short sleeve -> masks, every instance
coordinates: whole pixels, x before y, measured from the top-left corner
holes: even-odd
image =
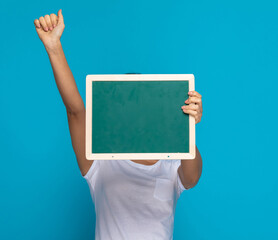
[[[81,176],[87,180],[87,181],[91,181],[96,174],[96,173],[98,170],[99,166],[99,162],[98,160],[94,160],[91,166],[88,171],[83,177],[83,175]]]
[[[178,168],[179,168],[181,164],[181,160],[176,160],[175,163],[175,168],[176,178],[175,182],[178,195],[179,197],[181,193],[185,190],[189,190],[191,188],[188,188],[188,189],[184,187],[182,183],[178,172]]]

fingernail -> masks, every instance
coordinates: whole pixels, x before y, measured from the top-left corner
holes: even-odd
[[[50,27],[50,31],[51,30],[54,28]]]
[[[48,31],[48,28],[46,28],[46,31]]]
[[[191,93],[189,90],[188,94],[192,94]]]

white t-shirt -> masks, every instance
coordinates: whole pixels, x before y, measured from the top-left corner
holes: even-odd
[[[87,173],[84,177],[88,183],[94,204],[95,204],[96,217],[95,240],[173,240],[173,235],[174,217],[176,204],[180,195],[185,189],[180,180],[177,170],[181,163],[181,160],[160,160],[152,165],[145,165],[134,162],[130,160],[95,160]]]

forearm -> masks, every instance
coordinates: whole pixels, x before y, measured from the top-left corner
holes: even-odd
[[[186,188],[191,188],[196,185],[201,175],[202,171],[202,159],[199,151],[196,145],[196,155],[195,159],[189,160],[181,160],[181,166],[179,170],[180,172],[180,177],[183,184]]]
[[[50,49],[46,47],[46,50],[49,57],[53,72],[55,80],[57,86],[61,96],[64,104],[68,112],[72,113],[76,113],[81,111],[85,109],[83,101],[79,93],[75,80],[67,62],[64,52],[62,48],[61,41],[54,45]]]

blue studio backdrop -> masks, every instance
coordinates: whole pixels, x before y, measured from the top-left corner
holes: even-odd
[[[203,118],[196,126],[196,141],[203,160],[203,172],[199,182],[194,188],[182,193],[177,205],[174,229],[174,240],[213,240],[278,239],[277,217],[278,187],[276,146],[277,126],[276,94],[278,85],[278,34],[277,13],[278,5],[276,1],[253,1],[249,0],[219,1],[160,1],[154,0],[122,1],[51,1],[45,2],[12,0],[0,2],[1,31],[0,86],[0,105],[1,109],[0,128],[1,167],[0,182],[0,240],[94,239],[95,218],[93,204],[86,181],[81,176],[72,147],[65,108],[57,88],[47,53],[35,30],[34,20],[44,15],[57,12],[61,7],[65,23],[65,29],[61,39],[64,51],[82,97],[85,103],[85,78],[87,74],[120,74],[131,72],[155,74],[194,73],[196,90],[203,96]]]

